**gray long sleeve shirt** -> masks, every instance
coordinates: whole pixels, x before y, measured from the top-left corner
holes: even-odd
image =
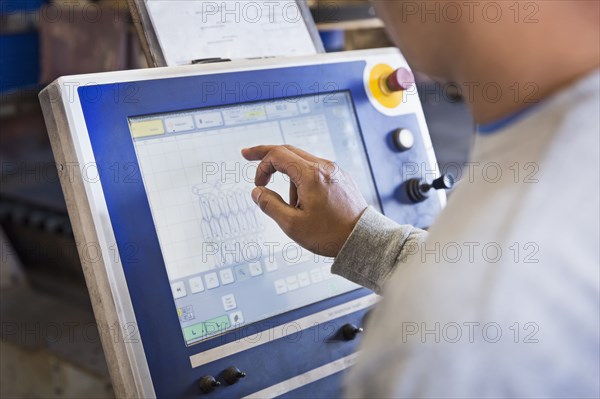
[[[416,254],[427,237],[427,232],[409,225],[399,225],[381,214],[370,206],[362,215],[357,225],[332,266],[332,272],[341,275],[354,282],[370,289],[381,295],[384,284],[398,266],[407,262],[412,255]]]
[[[600,72],[596,72],[537,106],[530,113],[498,132],[477,136],[470,165],[444,211],[427,234],[410,226],[398,225],[370,208],[364,213],[333,265],[333,272],[384,294],[366,328],[358,361],[346,377],[346,392],[349,397],[375,398],[394,397],[520,397],[600,397],[600,199],[599,194]]]

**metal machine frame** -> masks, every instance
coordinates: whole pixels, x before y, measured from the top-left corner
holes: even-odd
[[[313,65],[323,65],[366,60],[363,79],[364,89],[372,106],[381,113],[390,117],[407,114],[416,115],[429,166],[437,171],[436,160],[420,106],[416,100],[391,109],[382,106],[369,90],[369,71],[380,62],[387,63],[395,59],[393,67],[409,67],[396,49],[377,50],[315,55],[306,57],[232,62],[224,64],[197,65],[61,77],[41,92],[40,97],[65,197],[104,349],[116,393],[120,397],[156,397],[156,393],[136,317],[117,243],[103,187],[97,178],[96,161],[80,98],[81,89],[90,86],[143,81],[154,81],[216,74],[291,68]],[[370,307],[378,301],[375,295],[363,289],[354,294],[345,301],[324,306],[318,311],[293,320],[304,329],[329,319]],[[277,396],[345,369],[355,362],[354,353],[293,378],[254,393],[255,397]],[[190,366],[195,367],[225,356],[252,348],[285,336],[281,333],[263,341],[251,342],[244,340],[232,341],[190,357]],[[438,210],[445,204],[445,194],[441,191],[435,196]]]

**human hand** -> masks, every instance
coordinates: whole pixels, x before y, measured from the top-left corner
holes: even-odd
[[[274,220],[290,238],[306,249],[323,256],[336,257],[368,205],[353,179],[333,162],[319,158],[290,145],[278,146],[266,146],[243,149],[241,154],[249,161],[261,161],[258,166],[255,178],[256,187],[252,192],[252,199],[258,204],[262,211]],[[272,176],[278,171],[290,177],[290,204],[286,203],[280,195],[266,187]]]

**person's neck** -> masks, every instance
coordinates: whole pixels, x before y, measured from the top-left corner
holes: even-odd
[[[510,57],[496,57],[472,63],[464,69],[465,73],[457,79],[463,84],[463,93],[465,100],[470,106],[476,124],[487,124],[507,117],[540,102],[572,84],[576,81],[600,67],[600,52],[597,45],[587,47],[577,46],[577,48],[544,53],[529,54],[525,51],[520,59],[516,52]]]
[[[475,97],[470,104],[472,114],[477,124],[487,124],[509,116],[541,102],[547,98],[567,87],[594,70],[599,68],[600,66],[597,64],[589,67],[573,71],[569,74],[559,74],[553,79],[525,79],[500,82],[488,81],[486,82],[493,82],[496,87],[488,85],[487,92]],[[501,88],[503,95],[496,99],[496,88]]]

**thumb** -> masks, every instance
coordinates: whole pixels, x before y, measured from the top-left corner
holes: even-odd
[[[262,211],[280,225],[288,216],[296,210],[285,202],[281,196],[275,192],[265,187],[257,187],[253,189],[251,196],[254,202],[259,206]]]

